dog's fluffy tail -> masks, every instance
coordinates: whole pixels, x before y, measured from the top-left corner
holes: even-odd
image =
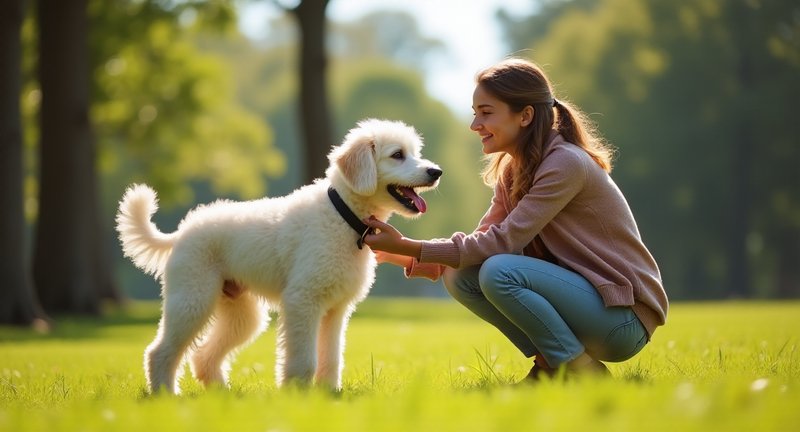
[[[116,219],[116,226],[125,256],[131,259],[137,267],[154,276],[159,276],[163,273],[165,265],[177,237],[177,233],[164,234],[151,221],[151,217],[158,209],[156,192],[148,186],[143,184],[134,184],[127,189],[120,203]]]

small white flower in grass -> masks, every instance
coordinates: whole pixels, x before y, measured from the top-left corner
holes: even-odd
[[[751,391],[755,392],[759,392],[763,390],[768,386],[769,382],[770,381],[766,378],[759,378],[751,383],[750,388]]]
[[[3,369],[3,376],[6,377],[12,377],[21,378],[22,375],[20,371],[17,370]]]
[[[116,415],[115,412],[110,409],[104,409],[102,413],[102,418],[108,422],[112,422],[116,419]]]
[[[700,417],[705,415],[708,411],[710,407],[710,399],[706,396],[696,391],[696,390],[693,384],[689,382],[679,383],[675,390],[675,398],[679,403],[685,413],[692,417]]]
[[[677,399],[682,400],[687,400],[691,398],[694,394],[694,389],[691,383],[686,382],[678,385],[677,389],[675,394]]]
[[[667,348],[671,350],[675,348],[676,346],[676,342],[675,340],[671,340],[667,342]]]

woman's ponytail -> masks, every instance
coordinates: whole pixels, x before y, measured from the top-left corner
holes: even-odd
[[[603,139],[597,131],[596,125],[582,112],[578,109],[570,104],[554,98],[553,106],[557,113],[554,128],[566,141],[577,145],[584,149],[593,159],[596,163],[606,171],[611,173],[614,152],[613,148]]]

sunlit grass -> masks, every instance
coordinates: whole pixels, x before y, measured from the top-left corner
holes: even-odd
[[[800,302],[674,304],[668,325],[657,332],[654,340],[632,361],[609,365],[615,378],[543,383],[536,386],[513,386],[530,368],[530,361],[521,356],[499,333],[450,300],[398,300],[370,299],[359,308],[348,331],[344,389],[339,395],[320,390],[276,389],[274,382],[274,328],[241,353],[232,370],[232,389],[203,389],[187,374],[183,381],[184,394],[180,397],[146,395],[141,364],[143,349],[154,335],[159,305],[145,302],[102,319],[63,319],[49,336],[11,328],[0,328],[0,431],[55,430],[354,430],[476,430],[480,431],[547,430],[795,430],[800,423],[800,371],[797,348],[800,331]]]

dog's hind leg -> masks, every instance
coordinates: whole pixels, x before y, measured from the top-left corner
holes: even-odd
[[[191,285],[198,280],[208,280],[194,274],[191,280],[172,280],[166,275],[164,294],[163,313],[156,338],[145,350],[144,366],[149,389],[152,393],[164,387],[171,393],[179,394],[178,373],[186,352],[207,323],[213,310],[215,299],[213,286]]]
[[[318,364],[315,376],[315,380],[318,384],[322,384],[334,390],[341,390],[341,378],[343,363],[344,333],[353,308],[349,305],[339,305],[329,310],[322,319],[317,347]]]
[[[265,330],[268,320],[263,303],[254,295],[249,292],[245,291],[235,297],[224,295],[220,296],[216,304],[211,324],[203,340],[192,356],[191,365],[194,376],[204,385],[217,384],[227,385],[228,381],[229,362],[232,361],[235,350],[248,344],[259,334]]]

